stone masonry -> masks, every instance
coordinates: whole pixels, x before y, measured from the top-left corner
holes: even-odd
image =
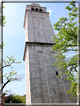
[[[24,59],[25,63],[26,81],[26,102],[27,104],[34,103],[74,103],[72,102],[76,103],[76,98],[74,99],[70,99],[69,97],[70,95],[65,92],[69,89],[70,85],[68,81],[67,81],[63,79],[67,77],[66,76],[57,78],[57,76],[56,71],[58,74],[58,68],[53,67],[53,63],[54,64],[56,60],[55,56],[56,52],[52,50],[53,45],[54,45],[53,41],[54,33],[53,27],[51,25],[49,18],[49,14],[50,13],[46,12],[46,7],[41,7],[40,5],[36,4],[32,4],[30,5],[26,5],[25,16],[24,22],[25,34],[25,42]]]

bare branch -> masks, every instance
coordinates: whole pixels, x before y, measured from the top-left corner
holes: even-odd
[[[1,91],[3,90],[3,89],[7,84],[8,83],[10,82],[10,79],[5,82],[7,83],[4,83],[3,88],[2,86]]]

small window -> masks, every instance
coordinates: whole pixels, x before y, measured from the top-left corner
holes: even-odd
[[[38,11],[37,7],[35,10]]]
[[[56,70],[56,76],[58,76],[58,72]]]
[[[31,8],[31,10],[34,10],[34,8]]]
[[[42,12],[42,9],[40,9],[40,12]]]

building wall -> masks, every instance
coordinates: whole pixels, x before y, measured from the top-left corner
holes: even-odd
[[[41,42],[48,42],[49,44],[49,42],[53,43],[53,40],[54,32],[49,19],[49,13],[35,12],[28,11],[26,15],[26,23],[28,24],[24,25],[27,27],[25,27],[26,31],[25,29],[26,32],[25,37],[26,35],[25,39],[26,37],[26,41]]]
[[[65,81],[64,83],[64,79],[60,77],[58,78],[57,79],[56,72],[57,70],[58,72],[58,68],[53,67],[54,62],[55,64],[56,58],[54,57],[56,53],[50,49],[53,47],[50,45],[45,45],[37,44],[39,45],[34,44],[30,44],[28,45],[29,49],[29,67],[30,81],[30,85],[31,99],[31,103],[65,103],[74,102],[76,101],[72,101],[69,99],[69,95],[65,92],[69,89],[70,85],[68,81]]]
[[[76,102],[76,98],[74,99],[70,99],[69,96],[71,95],[67,94],[67,90],[69,89],[70,85],[68,81],[64,81],[64,78],[68,77],[66,76],[65,76],[57,78],[56,73],[59,69],[54,67],[53,66],[56,60],[55,56],[56,52],[51,50],[53,46],[54,45],[50,45],[49,43],[53,43],[54,32],[49,19],[49,13],[47,13],[44,7],[44,12],[39,12],[30,10],[30,9],[31,9],[30,4],[29,7],[25,7],[29,9],[29,10],[28,10],[26,10],[25,19],[25,42],[39,42],[39,43],[37,44],[32,43],[30,44],[27,43],[27,45],[25,53],[26,57],[25,55],[26,73],[26,93],[27,91],[26,102],[29,103],[72,103]],[[49,44],[40,44],[41,41]],[[39,8],[41,8],[40,6]]]

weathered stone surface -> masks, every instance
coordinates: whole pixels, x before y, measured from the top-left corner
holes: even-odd
[[[26,103],[63,103],[76,102],[76,98],[74,99],[70,99],[68,94],[66,93],[70,85],[68,81],[64,81],[64,78],[66,78],[66,76],[61,77],[57,78],[56,71],[58,72],[59,69],[52,66],[55,62],[56,58],[55,59],[56,52],[52,50],[53,45],[51,45],[45,44],[47,45],[39,44],[27,44],[26,50],[25,54],[26,54],[25,58],[25,62],[26,66],[25,65],[26,71]],[[44,42],[49,43],[53,42],[54,32],[49,19],[49,14],[47,13],[45,8],[35,4],[35,8],[34,5],[30,5],[26,6],[25,20],[24,22],[25,30],[25,43],[26,41],[31,42]],[[38,9],[42,8],[43,12],[37,11],[32,11],[31,9],[32,7],[36,9],[37,7]]]

